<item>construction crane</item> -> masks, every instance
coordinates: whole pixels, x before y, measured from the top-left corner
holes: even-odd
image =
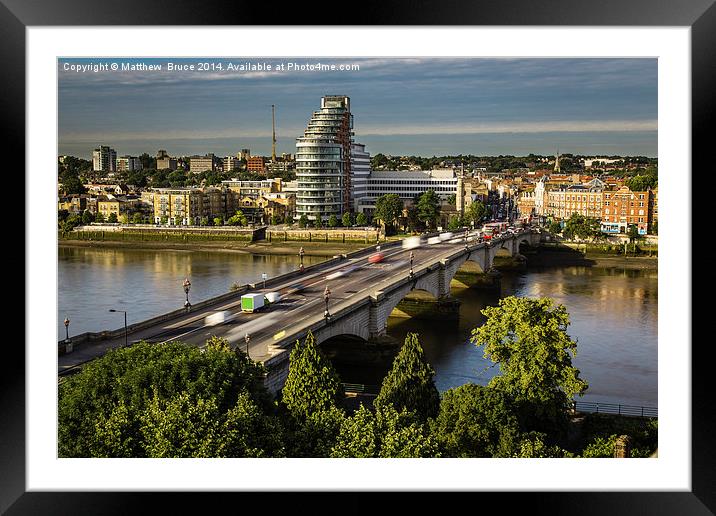
[[[276,143],[275,122],[275,105],[272,105],[272,162],[276,162]]]

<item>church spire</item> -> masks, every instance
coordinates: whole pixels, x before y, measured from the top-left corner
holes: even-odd
[[[560,172],[559,157],[559,151],[557,147],[556,158],[555,163],[554,172],[558,173]]]

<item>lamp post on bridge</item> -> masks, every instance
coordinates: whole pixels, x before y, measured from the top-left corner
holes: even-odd
[[[300,269],[301,273],[304,269],[303,259],[305,252],[303,247],[300,247],[299,251],[300,265],[299,269]]]
[[[191,285],[191,283],[188,278],[185,278],[185,279],[182,285],[185,293],[186,295],[186,300],[184,304],[184,306],[187,312],[189,312],[191,305],[189,301],[189,293]]]
[[[128,343],[128,338],[127,333],[128,335],[127,328],[127,312],[122,310],[110,309],[109,308],[109,312],[115,313],[119,312],[124,314],[125,337],[125,347],[127,347]]]
[[[413,265],[414,258],[414,254],[413,251],[411,251],[409,256],[410,264],[410,269],[409,274],[411,278],[414,276]]]
[[[247,333],[245,336],[246,350],[247,358],[250,357],[249,352],[250,335]]]
[[[66,342],[69,342],[69,336],[68,329],[70,322],[70,320],[66,317],[64,320],[64,325],[66,329]]]
[[[327,285],[324,291],[325,310],[324,315],[326,319],[330,318],[330,314],[328,308],[329,301],[331,293],[331,292]]]

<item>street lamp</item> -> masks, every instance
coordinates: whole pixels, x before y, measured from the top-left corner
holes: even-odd
[[[409,256],[410,264],[410,269],[409,274],[411,278],[412,278],[414,274],[413,269],[414,254],[413,251],[411,251]]]
[[[304,267],[303,263],[303,259],[305,252],[303,247],[300,247],[299,251],[300,265],[300,270],[303,271]]]
[[[66,329],[66,341],[69,341],[68,326],[69,328],[70,320],[66,317],[64,321],[64,325]]]
[[[331,293],[331,292],[327,285],[324,291],[325,309],[324,316],[327,320],[330,316],[330,314],[328,309],[328,305]]]
[[[245,335],[246,351],[247,357],[249,357],[249,350],[250,336],[248,333]]]
[[[191,305],[188,297],[191,285],[191,283],[188,278],[185,278],[184,282],[183,283],[183,288],[186,295],[186,300],[184,306],[187,312],[190,310]]]
[[[124,317],[125,335],[125,348],[128,344],[127,339],[127,312],[121,310],[109,309],[109,312],[115,313],[118,312],[124,313]]]

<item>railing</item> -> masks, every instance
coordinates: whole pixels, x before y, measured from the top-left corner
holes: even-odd
[[[614,414],[628,416],[658,418],[658,408],[654,407],[650,407],[629,405],[591,402],[577,401],[573,401],[573,408],[575,412],[593,413]]]
[[[377,395],[380,390],[380,386],[376,385],[371,385],[348,383],[342,383],[343,388],[345,393],[368,394]]]

